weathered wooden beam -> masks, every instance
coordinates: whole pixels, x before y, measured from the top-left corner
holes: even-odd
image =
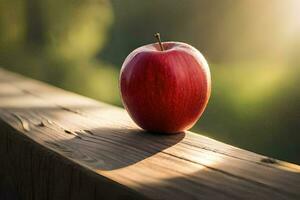
[[[190,132],[170,136],[148,133],[138,128],[123,109],[115,107],[86,98],[0,69],[0,199],[109,199],[300,199],[300,166],[285,162],[272,159],[222,143],[204,136]]]

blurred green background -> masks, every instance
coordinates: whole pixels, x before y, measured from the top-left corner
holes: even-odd
[[[212,96],[206,111],[192,130],[233,145],[280,159],[300,164],[300,1],[296,0],[246,0],[242,1],[234,0],[151,0],[147,1],[133,0],[115,0],[111,1],[97,0],[0,0],[0,65],[5,68],[96,99],[121,106],[118,88],[118,77],[120,68],[125,57],[134,49],[142,45],[154,42],[153,33],[160,32],[164,41],[170,40],[186,42],[198,48],[208,60],[212,74]]]

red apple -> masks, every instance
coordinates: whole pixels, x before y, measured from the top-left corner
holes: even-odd
[[[138,48],[129,54],[123,63],[120,75],[120,87],[123,104],[129,114],[136,123],[143,129],[156,132],[173,133],[181,132],[190,128],[195,124],[203,112],[209,100],[211,89],[211,81],[209,67],[205,59],[199,51],[193,47],[185,43],[179,42],[160,42],[159,34],[155,34],[160,43],[149,44]]]

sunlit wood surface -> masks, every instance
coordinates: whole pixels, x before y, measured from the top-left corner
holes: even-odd
[[[204,136],[190,132],[170,136],[145,132],[137,127],[123,109],[102,103],[0,69],[0,195],[18,196],[24,199],[149,199],[300,199],[300,166],[266,157],[222,143]]]

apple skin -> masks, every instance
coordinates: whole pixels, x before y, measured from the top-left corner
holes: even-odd
[[[146,130],[154,132],[169,133],[176,133],[185,131],[192,127],[201,116],[208,102],[211,91],[211,79],[209,67],[205,59],[199,51],[193,47],[185,43],[177,42],[163,42],[164,51],[162,51],[157,43],[146,45],[138,48],[129,54],[123,63],[120,74],[120,88],[123,105],[137,125]]]

